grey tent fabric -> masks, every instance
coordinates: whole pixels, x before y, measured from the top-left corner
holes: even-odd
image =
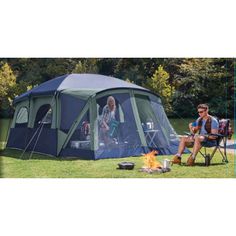
[[[95,92],[102,91],[106,89],[119,88],[133,88],[137,89],[146,90],[146,89],[131,83],[112,77],[94,74],[67,74],[69,75],[64,75],[48,81],[43,83],[29,91],[15,98],[14,103],[24,100],[31,96],[47,95],[51,95],[58,91],[62,91],[67,89],[71,89],[73,90],[77,89],[84,90],[92,90]]]

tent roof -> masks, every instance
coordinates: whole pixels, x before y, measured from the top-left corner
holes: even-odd
[[[131,88],[138,89],[146,91],[150,91],[149,90],[131,83],[112,77],[95,74],[68,74],[61,76],[43,83],[38,86],[15,98],[14,103],[27,99],[30,95],[34,96],[41,95],[46,95],[53,94],[57,91],[61,91],[66,89],[79,90],[90,90],[88,91],[94,90],[94,93],[109,89],[116,88]]]

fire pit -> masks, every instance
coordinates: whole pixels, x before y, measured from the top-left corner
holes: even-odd
[[[168,166],[168,168],[165,167],[165,169],[162,164],[158,161],[157,162],[156,155],[159,153],[155,150],[143,155],[142,158],[144,162],[144,166],[140,169],[141,172],[152,173],[163,173],[168,172],[171,170]]]

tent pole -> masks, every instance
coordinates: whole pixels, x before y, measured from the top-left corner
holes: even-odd
[[[36,135],[39,129],[40,131],[37,137],[36,142],[34,145],[33,149],[30,155],[30,159],[32,157],[33,153],[38,141],[39,137],[41,134],[44,124],[42,121],[45,119],[48,113],[48,110],[47,112],[41,120],[41,122],[39,126],[36,130],[29,142],[26,146],[22,153],[20,157],[22,159],[24,154]],[[55,103],[54,99],[57,93],[57,92],[56,90],[51,100],[50,105],[52,108],[54,104]],[[54,103],[53,102],[54,100]]]

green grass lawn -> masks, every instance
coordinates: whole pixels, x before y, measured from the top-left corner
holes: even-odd
[[[0,170],[1,177],[8,178],[231,178],[235,177],[234,172],[234,165],[233,154],[228,154],[229,163],[225,164],[221,162],[222,159],[219,153],[216,153],[215,157],[213,158],[211,166],[207,167],[204,166],[204,159],[200,156],[197,157],[196,166],[192,167],[188,167],[183,164],[182,166],[176,165],[172,166],[171,172],[160,174],[156,173],[152,174],[143,173],[138,170],[144,165],[140,157],[135,157],[115,159],[95,160],[56,160],[46,156],[34,154],[31,160],[22,160],[18,158],[22,151],[12,150],[6,150],[0,153],[0,163],[1,167]],[[132,170],[120,170],[116,169],[118,163],[123,161],[131,161],[135,163],[135,168]],[[171,156],[157,156],[158,160],[161,160],[165,158],[171,159]],[[186,162],[188,155],[183,155],[183,162]],[[29,157],[29,154],[25,154],[25,158]]]

